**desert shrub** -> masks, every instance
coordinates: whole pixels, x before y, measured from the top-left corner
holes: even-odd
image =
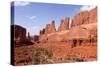
[[[80,62],[84,62],[86,60],[79,58],[65,58],[65,60],[73,61]]]
[[[79,58],[76,58],[76,61],[81,62],[85,61],[84,60]]]
[[[70,58],[65,58],[65,60],[73,60]]]
[[[50,60],[52,60],[53,56],[53,53],[50,51],[46,49],[48,48],[34,48],[33,53],[33,64],[40,64],[51,63]]]
[[[74,61],[79,62],[83,62],[84,60],[85,59],[77,58],[73,58]]]

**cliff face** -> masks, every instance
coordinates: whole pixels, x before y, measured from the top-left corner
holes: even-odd
[[[84,24],[95,23],[97,22],[97,7],[89,11],[87,11],[81,12],[74,16],[73,20],[72,18],[72,23],[71,27]]]
[[[78,42],[78,43],[82,41],[82,43],[85,42],[89,43],[92,37],[93,42],[96,42],[97,38],[96,40],[97,36],[96,38],[97,34],[97,8],[95,8],[89,11],[79,12],[81,13],[76,14],[72,20],[71,28],[69,30],[69,23],[70,19],[68,18],[63,19],[65,20],[61,20],[61,22],[60,26],[56,32],[55,31],[52,33],[51,34],[50,31],[48,31],[50,32],[48,34],[47,31],[50,30],[50,26],[50,24],[46,26],[45,32],[46,30],[45,34],[41,35],[39,40],[41,41],[39,42],[61,42],[65,41],[70,44],[72,43],[72,46],[74,42],[72,41],[74,40]],[[54,30],[54,26],[53,29]]]
[[[76,14],[72,20],[72,26],[71,24],[72,28],[74,26],[85,24],[88,24],[89,22],[89,12],[87,11],[83,11],[85,12],[78,13],[77,16]]]
[[[96,23],[97,21],[97,7],[89,11],[89,23]]]

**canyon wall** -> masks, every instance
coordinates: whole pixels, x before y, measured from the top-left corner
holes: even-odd
[[[80,42],[85,43],[85,42],[89,43],[91,40],[92,38],[92,42],[96,42],[97,38],[97,7],[93,9],[89,11],[84,11],[77,14],[73,17],[71,24],[71,28],[69,30],[69,24],[70,18],[68,18],[68,17],[62,20],[61,19],[61,23],[58,29],[58,30],[55,31],[55,29],[54,31],[55,27],[53,27],[53,33],[51,30],[51,24],[47,24],[45,29],[42,30],[46,32],[41,35],[40,36],[39,41],[42,42],[62,42],[64,41],[70,44],[74,44],[74,41],[77,41],[77,43],[82,43]]]
[[[89,11],[84,11],[77,14],[73,17],[71,27],[84,24],[95,23],[97,22],[97,7]]]

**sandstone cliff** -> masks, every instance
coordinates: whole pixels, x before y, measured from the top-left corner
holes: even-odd
[[[72,20],[72,24],[71,27],[84,24],[95,23],[97,22],[97,7],[89,11],[84,11],[79,13],[74,16]]]
[[[81,12],[75,15],[72,21],[71,27],[69,30],[69,20],[71,19],[67,18],[63,19],[65,20],[61,20],[61,22],[60,26],[56,32],[54,30],[54,33],[50,33],[50,28],[50,24],[46,26],[46,31],[48,31],[49,29],[49,33],[43,34],[45,35],[40,36],[40,42],[61,42],[66,41],[68,43],[72,43],[73,45],[74,40],[79,42],[83,42],[81,43],[85,42],[89,43],[91,40],[92,38],[93,42],[96,42],[97,38],[96,40],[97,36],[97,8],[96,8],[94,9],[93,9],[89,11],[87,11]]]

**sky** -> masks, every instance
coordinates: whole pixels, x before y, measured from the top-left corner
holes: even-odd
[[[31,35],[38,35],[40,30],[42,30],[46,25],[47,24],[51,23],[52,20],[56,21],[55,22],[56,27],[58,28],[59,24],[60,26],[61,19],[64,19],[65,17],[69,17],[71,20],[75,14],[81,12],[81,11],[85,11],[88,10],[88,11],[92,9],[93,8],[95,7],[93,6],[79,5],[75,5],[59,4],[43,3],[29,2],[19,1],[15,1],[11,6],[11,8],[14,8],[14,10],[11,10],[11,20],[13,20],[13,23],[17,25],[19,25],[26,28],[28,33],[29,31]]]

